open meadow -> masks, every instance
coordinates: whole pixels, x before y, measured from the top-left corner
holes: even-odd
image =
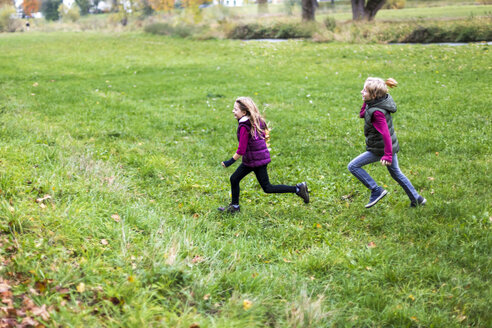
[[[34,320],[50,327],[492,327],[491,251],[492,247],[492,130],[491,121],[492,67],[491,46],[481,42],[462,46],[428,45],[363,45],[339,43],[320,44],[307,41],[270,42],[217,40],[199,42],[138,33],[52,33],[0,34],[0,289],[4,301],[0,313],[1,320]],[[391,92],[399,108],[393,119],[401,146],[399,166],[429,203],[425,207],[410,208],[407,196],[379,164],[367,169],[390,193],[372,209],[364,209],[370,193],[347,170],[347,163],[364,150],[363,121],[358,118],[363,83],[368,76],[394,77],[400,85]],[[264,195],[253,174],[242,180],[241,213],[234,216],[220,215],[215,208],[230,202],[229,177],[238,165],[225,169],[219,165],[236,151],[236,122],[231,111],[237,96],[252,96],[270,124],[272,163],[268,166],[272,183],[294,184],[306,180],[311,192],[311,203],[306,205],[295,195]]]

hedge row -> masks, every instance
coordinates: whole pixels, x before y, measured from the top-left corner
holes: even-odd
[[[244,23],[219,27],[210,33],[213,37],[235,39],[294,39],[298,38],[313,39],[317,41],[338,41],[358,43],[392,43],[396,42],[413,43],[460,42],[492,41],[492,18],[488,17],[472,19],[434,22],[426,21],[404,22],[399,23],[395,22],[343,23],[336,22],[332,19],[325,19],[324,23],[303,24],[298,22],[291,23],[287,22],[279,22],[269,25],[257,23],[244,24]],[[173,25],[166,23],[153,23],[145,27],[145,31],[149,33],[203,39],[203,31],[210,27],[189,25]]]

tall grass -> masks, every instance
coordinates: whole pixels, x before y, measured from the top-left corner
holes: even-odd
[[[177,327],[311,327],[368,326],[429,327],[490,326],[491,181],[490,46],[481,43],[462,46],[316,44],[292,41],[277,43],[229,41],[194,41],[140,34],[36,33],[0,36],[0,243],[1,276],[12,287],[14,307],[22,308],[22,297],[29,297],[39,306],[46,304],[50,318],[34,317],[48,326],[121,327],[152,326]],[[367,76],[393,77],[401,83],[392,93],[400,108],[393,118],[402,148],[399,156],[401,168],[428,201],[427,207],[411,209],[403,191],[379,165],[368,167],[378,183],[385,185],[391,194],[370,211],[364,208],[369,192],[346,171],[347,162],[364,150],[361,121],[357,118],[362,84]],[[229,176],[234,168],[224,169],[218,164],[236,151],[235,122],[231,112],[234,99],[241,95],[253,96],[271,124],[272,162],[269,167],[272,182],[292,184],[306,180],[311,190],[312,204],[306,205],[295,195],[264,195],[253,176],[242,181],[241,215],[221,217],[215,208],[229,201]]]

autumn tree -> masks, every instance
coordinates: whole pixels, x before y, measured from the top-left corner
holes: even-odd
[[[174,0],[148,0],[148,2],[151,8],[156,11],[163,11],[167,12],[171,11],[174,7]]]
[[[83,15],[87,15],[89,12],[89,10],[92,6],[93,5],[91,1],[89,0],[75,0],[75,2],[78,6],[80,9],[80,14]]]
[[[375,16],[378,11],[382,8],[386,1],[387,0],[351,0],[352,8],[353,20],[366,20],[371,21]]]
[[[23,0],[22,7],[23,11],[25,15],[29,16],[33,13],[38,12],[40,9],[40,1],[38,0]]]
[[[14,0],[0,0],[0,7],[9,6],[13,6],[15,5]]]
[[[305,21],[314,21],[315,19],[315,11],[318,6],[318,1],[316,0],[302,0],[301,4],[302,8],[302,20]]]

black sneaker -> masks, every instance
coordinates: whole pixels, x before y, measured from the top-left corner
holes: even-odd
[[[240,212],[240,206],[238,205],[229,204],[228,206],[224,207],[220,207],[217,209],[221,212],[225,213],[234,214]]]
[[[296,192],[297,195],[303,199],[306,204],[309,203],[309,192],[306,182],[299,183],[295,186],[300,190]]]
[[[368,204],[365,205],[366,208],[369,208],[373,206],[387,194],[388,192],[384,189],[380,187],[379,187],[371,192],[371,196]]]
[[[416,207],[425,205],[427,201],[425,198],[419,195],[419,196],[416,201],[412,201],[410,205],[410,207]]]

